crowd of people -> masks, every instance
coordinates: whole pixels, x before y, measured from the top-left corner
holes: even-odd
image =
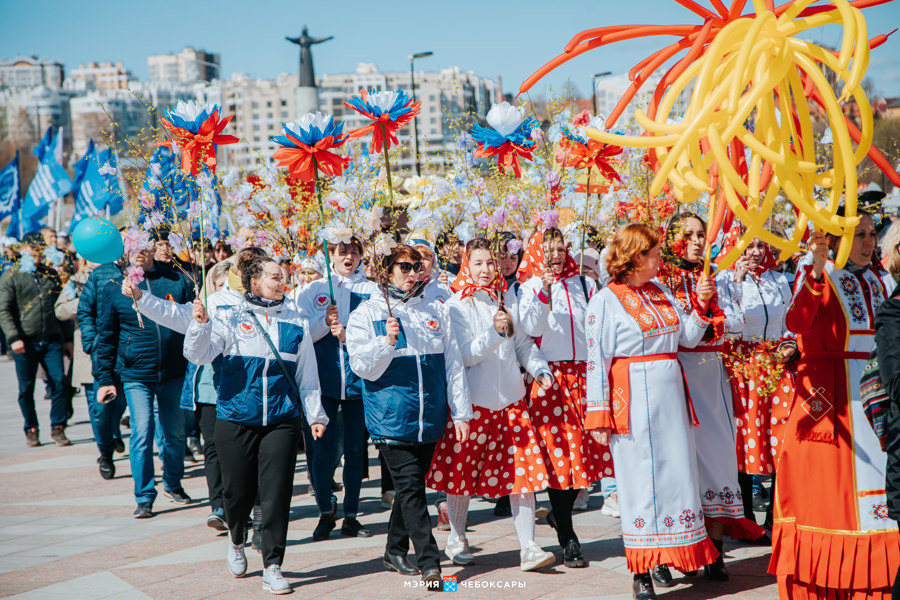
[[[596,486],[603,499],[602,513],[619,518],[635,599],[655,598],[655,588],[675,585],[673,571],[728,582],[724,537],[773,547],[769,572],[776,576],[781,598],[889,598],[900,564],[900,394],[900,298],[894,298],[895,278],[900,276],[900,224],[862,213],[846,266],[835,268],[836,238],[812,232],[806,253],[786,257],[757,237],[730,269],[706,268],[706,222],[683,211],[664,230],[633,223],[575,253],[559,228],[460,241],[449,231],[434,241],[411,239],[380,255],[356,237],[326,247],[324,256],[292,264],[251,245],[232,253],[221,243],[174,257],[164,234],[156,233],[156,246],[110,265],[88,264],[50,231],[30,235],[6,251],[0,283],[0,327],[15,361],[27,445],[41,444],[34,392],[40,366],[51,401],[51,440],[69,445],[65,430],[77,389],[84,389],[104,479],[115,477],[114,452],[124,452],[125,411],[137,518],[152,517],[157,495],[153,445],[162,459],[162,494],[179,505],[193,502],[181,485],[186,457],[203,454],[212,529],[228,532],[227,567],[236,578],[247,574],[246,542],[263,555],[263,588],[278,595],[292,591],[282,572],[298,453],[302,450],[320,516],[311,538],[324,541],[337,526],[337,491],[343,490],[341,535],[371,537],[358,507],[363,479],[369,476],[368,448],[376,447],[381,465],[382,501],[391,508],[383,567],[440,590],[442,554],[455,565],[472,565],[478,560],[466,537],[469,502],[475,495],[496,501],[495,514],[510,517],[520,545],[520,568],[526,572],[553,565],[558,558],[535,542],[535,520],[542,517],[555,530],[565,568],[588,565],[572,520]],[[876,363],[889,401],[886,423],[861,397],[859,380]],[[442,553],[434,536],[426,490],[437,492],[438,528],[450,530]],[[333,479],[343,457],[343,485]],[[535,502],[546,491],[549,512]],[[139,266],[142,278],[125,275]]]

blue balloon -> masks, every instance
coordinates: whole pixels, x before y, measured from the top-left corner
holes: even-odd
[[[108,220],[93,216],[84,219],[77,224],[72,234],[72,241],[77,252],[88,261],[102,264],[116,261],[123,255],[124,249],[122,237],[115,225]]]

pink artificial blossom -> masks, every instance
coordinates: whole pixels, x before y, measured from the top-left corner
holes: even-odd
[[[545,175],[544,180],[545,186],[549,189],[553,189],[557,187],[560,182],[560,178],[559,174],[555,171],[550,171]]]
[[[140,196],[140,203],[143,208],[149,210],[153,208],[156,204],[156,200],[154,196],[147,190],[142,190]]]
[[[513,239],[508,241],[506,246],[508,254],[517,255],[521,249],[523,245],[522,241],[517,239]]]
[[[141,266],[130,265],[125,268],[124,272],[125,278],[135,285],[137,285],[143,281],[144,281],[145,275],[144,269]]]
[[[482,213],[476,217],[476,223],[479,229],[487,230],[493,223],[490,216],[486,213]]]
[[[508,208],[514,210],[520,207],[520,199],[516,194],[512,194],[506,197],[506,204]]]
[[[558,225],[559,217],[559,213],[555,210],[546,210],[540,212],[540,220],[542,223],[545,230],[556,227]]]
[[[535,141],[542,141],[544,137],[543,131],[540,127],[536,127],[531,130],[530,134],[530,138]]]
[[[509,210],[501,206],[496,209],[493,213],[491,218],[493,222],[499,227],[503,227],[510,215]]]
[[[587,126],[591,121],[591,117],[590,113],[586,110],[585,110],[580,113],[574,117],[573,121],[573,125],[582,127]]]

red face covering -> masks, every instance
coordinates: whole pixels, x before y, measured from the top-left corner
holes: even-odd
[[[456,277],[452,283],[451,288],[454,292],[461,291],[461,297],[465,298],[480,290],[487,291],[496,301],[501,301],[502,293],[507,290],[506,280],[499,274],[499,269],[495,270],[495,274],[491,283],[486,286],[477,285],[473,280],[470,269],[467,254],[463,253],[459,271]]]
[[[530,239],[517,272],[517,278],[522,283],[535,276],[540,277],[547,268],[543,251],[542,245],[544,238],[544,232],[536,232]],[[577,264],[572,256],[567,251],[563,271],[559,274],[554,274],[557,281],[578,275],[580,272]]]

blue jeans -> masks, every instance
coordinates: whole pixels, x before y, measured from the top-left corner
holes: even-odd
[[[612,493],[616,491],[616,479],[612,477],[603,477],[601,480],[601,494],[603,498],[608,498]]]
[[[13,354],[14,358],[19,388],[18,402],[25,422],[24,429],[39,428],[34,399],[36,377],[38,366],[42,365],[46,371],[51,394],[51,408],[50,415],[51,427],[64,427],[67,423],[67,392],[64,385],[65,377],[62,342],[56,341],[34,341],[24,338],[25,352],[22,354]]]
[[[84,384],[86,398],[89,411],[89,415],[94,436],[98,449],[102,453],[112,453],[114,449],[114,438],[121,439],[120,426],[120,420],[125,411],[127,405],[124,393],[121,387],[117,387],[117,396],[107,404],[98,403],[96,396],[97,388],[96,384]]]
[[[355,517],[358,509],[364,462],[366,455],[366,434],[362,398],[353,398],[343,402],[327,397],[322,397],[323,407],[329,419],[329,423],[322,437],[313,442],[313,483],[320,512],[324,514],[330,512],[332,491],[331,487],[338,451],[338,428],[333,426],[337,423],[338,408],[343,414],[344,436],[343,450],[344,458],[343,479],[344,489],[343,510],[344,516]]]
[[[182,489],[181,479],[184,473],[184,457],[185,437],[183,412],[180,406],[181,377],[161,384],[150,384],[135,382],[125,382],[123,386],[131,416],[130,462],[134,481],[135,499],[138,504],[146,502],[153,503],[157,495],[154,479],[153,442],[156,427],[153,412],[154,399],[158,409],[159,420],[165,436],[165,443],[161,451],[163,466],[162,478],[165,490],[170,491]]]

